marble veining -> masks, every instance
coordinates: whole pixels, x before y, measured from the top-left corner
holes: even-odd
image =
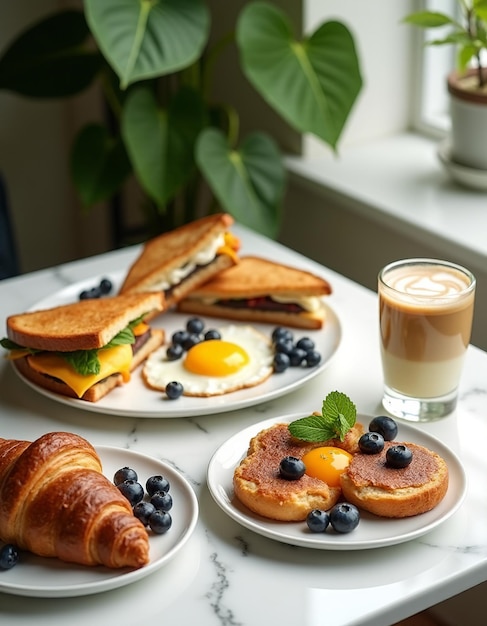
[[[487,440],[487,353],[469,347],[456,412],[444,419],[420,427],[444,442],[459,456],[467,472],[468,488],[464,504],[446,523],[419,539],[394,546],[360,551],[325,551],[291,546],[255,534],[228,517],[214,502],[205,483],[208,461],[219,446],[241,429],[271,417],[320,410],[324,396],[333,389],[342,390],[352,397],[360,413],[370,415],[379,413],[382,382],[378,344],[376,295],[333,272],[277,244],[238,227],[247,254],[255,252],[322,273],[335,287],[329,302],[339,316],[343,329],[342,343],[330,366],[319,376],[291,394],[233,413],[174,419],[135,419],[89,413],[53,402],[25,386],[6,362],[0,362],[0,414],[1,436],[9,438],[33,438],[49,430],[66,429],[78,432],[97,445],[108,445],[138,451],[164,461],[187,479],[198,497],[200,512],[197,528],[186,546],[169,564],[140,581],[126,587],[88,597],[55,599],[20,597],[0,592],[0,622],[15,626],[31,626],[33,618],[39,626],[65,626],[68,616],[71,626],[112,623],[122,626],[135,626],[144,623],[188,624],[197,622],[201,626],[257,626],[273,624],[312,626],[386,626],[480,583],[487,578],[486,492],[487,458],[483,451]],[[129,249],[0,282],[0,317],[24,310],[56,290],[83,279],[119,270],[136,258],[136,249]],[[3,581],[9,572],[0,572]]]

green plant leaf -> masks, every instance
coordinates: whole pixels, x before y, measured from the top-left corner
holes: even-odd
[[[206,122],[206,115],[204,103],[196,92],[188,88],[181,89],[170,102],[168,109],[160,107],[154,94],[149,88],[140,86],[133,89],[128,95],[124,104],[122,119],[122,133],[132,163],[140,183],[146,191],[157,203],[161,208],[190,179],[196,169],[194,158],[194,146],[198,135]]]
[[[249,227],[271,237],[277,236],[280,220],[282,199],[285,181],[285,174],[280,153],[274,141],[262,133],[253,133],[246,138],[239,149],[232,149],[223,133],[219,129],[207,128],[201,133],[196,146],[196,158],[198,165],[223,208],[234,216],[236,220]]]
[[[90,124],[82,129],[78,135],[73,146],[71,158],[71,168],[73,180],[85,208],[110,197],[118,190],[131,171],[131,165],[129,161],[121,138],[111,136],[106,128],[97,124]]]
[[[0,60],[0,89],[7,89],[28,97],[47,98],[55,98],[73,95],[85,89],[92,82],[103,63],[103,59],[99,53],[83,48],[83,44],[88,41],[90,33],[82,11],[69,10],[50,16],[24,31],[10,46]]]
[[[362,86],[361,75],[353,38],[345,26],[338,22],[328,22],[323,24],[309,37],[300,42],[294,38],[290,22],[284,14],[274,6],[264,3],[250,3],[242,10],[237,25],[237,41],[240,51],[243,70],[248,79],[268,103],[299,131],[313,133],[335,148],[348,116]]]
[[[422,28],[435,28],[444,26],[450,24],[455,24],[455,21],[447,15],[439,12],[427,11],[421,11],[409,15],[403,19],[403,22]]]
[[[85,9],[89,26],[100,49],[119,77],[123,88],[138,80],[152,78],[168,74],[187,67],[200,57],[209,36],[210,14],[203,0],[85,0]]]

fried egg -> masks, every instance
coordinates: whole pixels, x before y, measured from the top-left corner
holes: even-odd
[[[203,397],[220,395],[257,385],[266,380],[272,373],[273,348],[270,339],[251,326],[228,325],[217,329],[221,338],[202,341],[191,348],[178,360],[169,360],[166,355],[167,345],[153,352],[146,361],[143,370],[143,377],[149,387],[158,390],[164,390],[167,384],[173,381],[181,383],[184,390],[182,395]]]

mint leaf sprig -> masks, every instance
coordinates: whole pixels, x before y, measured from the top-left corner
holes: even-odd
[[[305,441],[316,442],[325,441],[331,439],[339,439],[343,441],[347,432],[353,427],[356,421],[357,410],[355,405],[346,394],[337,391],[333,391],[328,394],[323,402],[321,415],[311,415],[291,422],[288,426],[289,432],[295,437]]]

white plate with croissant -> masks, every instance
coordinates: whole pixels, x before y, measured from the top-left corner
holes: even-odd
[[[88,595],[115,589],[139,580],[152,573],[168,563],[186,543],[195,528],[198,516],[198,503],[193,490],[187,481],[168,464],[132,450],[101,446],[95,448],[102,463],[104,474],[111,482],[116,471],[126,466],[131,467],[137,471],[141,484],[145,484],[146,479],[152,476],[161,474],[169,480],[173,503],[171,511],[172,525],[166,533],[158,535],[149,530],[149,563],[137,569],[130,568],[114,569],[101,565],[86,566],[69,563],[56,558],[40,557],[25,551],[21,551],[19,561],[12,569],[4,571],[0,577],[0,591],[14,595],[34,597],[71,597]]]

